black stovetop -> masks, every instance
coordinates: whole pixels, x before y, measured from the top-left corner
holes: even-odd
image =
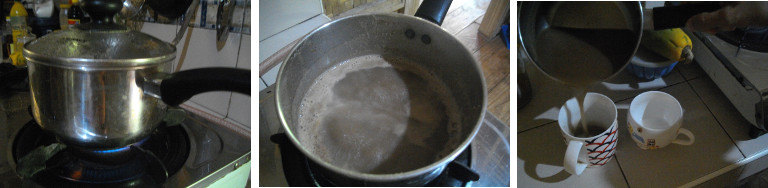
[[[319,172],[321,166],[310,160],[300,152],[296,146],[290,142],[288,137],[283,133],[272,135],[270,139],[280,147],[280,151],[283,163],[283,170],[289,186],[310,187],[318,187],[339,186],[327,178],[323,177],[323,174]],[[477,181],[479,178],[479,174],[470,168],[471,154],[471,147],[467,147],[464,151],[445,167],[441,174],[423,186],[430,187],[466,187],[470,181]]]
[[[17,164],[16,168],[20,176],[42,186],[50,187],[158,187],[163,184],[166,179],[179,171],[189,155],[190,146],[187,134],[181,126],[171,126],[161,125],[146,139],[138,143],[122,148],[98,151],[78,149],[57,143],[55,136],[42,130],[34,121],[30,121],[19,132],[13,142],[13,159]]]
[[[716,33],[716,36],[721,39],[732,45],[737,46],[741,48],[758,52],[768,52],[768,27],[749,27],[747,28],[738,28],[733,31],[720,32]]]

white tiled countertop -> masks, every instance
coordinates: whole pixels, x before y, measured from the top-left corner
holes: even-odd
[[[741,180],[768,167],[768,157],[763,157],[768,149],[768,136],[762,136],[752,140],[748,135],[751,125],[741,115],[697,64],[679,65],[670,74],[662,78],[650,81],[637,78],[625,71],[614,78],[590,89],[587,91],[605,94],[615,102],[618,110],[619,140],[615,157],[606,166],[586,169],[582,175],[571,175],[563,170],[563,158],[566,147],[555,120],[560,106],[572,96],[571,90],[548,78],[532,65],[526,63],[526,69],[533,91],[533,98],[527,106],[518,110],[517,119],[517,186],[522,187],[685,187],[693,186],[714,187],[734,186]],[[690,130],[695,136],[695,144],[688,146],[672,145],[656,150],[641,150],[631,139],[626,128],[626,117],[630,102],[637,95],[648,90],[659,90],[670,94],[678,99],[684,109],[684,123],[682,127]]]

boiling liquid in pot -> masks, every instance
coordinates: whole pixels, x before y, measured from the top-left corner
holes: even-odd
[[[397,57],[374,55],[367,55],[351,59],[323,73],[310,88],[301,104],[299,119],[300,128],[298,137],[302,145],[309,151],[335,166],[360,172],[376,174],[389,174],[414,170],[428,165],[447,155],[460,144],[460,136],[458,107],[442,82],[411,61]]]

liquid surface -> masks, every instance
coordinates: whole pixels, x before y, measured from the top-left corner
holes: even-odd
[[[631,59],[638,40],[634,32],[627,30],[597,29],[547,28],[537,35],[535,44],[536,58],[537,64],[549,75],[568,85],[576,87],[584,87],[605,80],[617,72]]]
[[[595,136],[601,134],[606,129],[601,126],[596,125],[592,124],[586,124],[586,129],[582,129],[581,127],[571,130],[573,136],[578,137],[585,138]]]
[[[374,55],[367,55],[351,59],[323,73],[310,88],[301,104],[299,121],[300,127],[299,140],[307,149],[329,163],[345,169],[374,174],[384,174],[404,172],[426,166],[444,157],[459,145],[459,115],[453,98],[449,96],[444,84],[407,60],[393,57]]]

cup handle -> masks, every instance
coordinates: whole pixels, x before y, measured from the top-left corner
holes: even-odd
[[[579,153],[584,143],[580,141],[570,140],[565,154],[564,161],[564,166],[565,170],[571,174],[578,175],[579,175],[584,171],[587,166],[587,164],[583,163],[579,163],[578,160]]]
[[[691,131],[688,130],[684,128],[680,128],[678,131],[678,135],[681,134],[686,135],[689,139],[687,140],[675,139],[672,143],[683,145],[690,145],[694,143],[695,139],[695,138]]]

